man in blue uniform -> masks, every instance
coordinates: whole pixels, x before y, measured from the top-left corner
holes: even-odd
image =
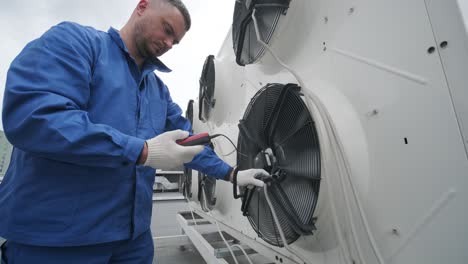
[[[150,228],[153,183],[156,168],[167,169],[183,164],[218,179],[231,180],[233,169],[208,148],[200,146],[184,147],[174,143],[178,139],[187,137],[190,123],[181,116],[182,110],[172,101],[168,89],[153,71],[170,71],[158,58],[181,40],[190,26],[190,16],[180,0],[140,0],[127,23],[120,31],[112,28],[105,32],[67,22],[54,26],[38,39],[29,43],[13,61],[8,71],[2,115],[5,134],[14,147],[10,166],[0,187],[0,236],[8,240],[2,247],[2,263],[153,263],[153,244]],[[255,177],[267,173],[262,170],[251,169],[238,172],[237,184],[263,186]]]

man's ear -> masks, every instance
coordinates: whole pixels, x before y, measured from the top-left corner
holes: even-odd
[[[136,10],[138,15],[140,15],[148,8],[149,4],[149,0],[140,0],[137,5]]]

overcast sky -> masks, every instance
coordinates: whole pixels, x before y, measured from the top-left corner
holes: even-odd
[[[125,23],[139,0],[115,0],[111,1],[87,0],[66,1],[62,0],[15,0],[7,1],[1,0],[0,5],[0,31],[2,38],[0,42],[0,108],[2,103],[7,71],[10,63],[28,42],[40,36],[52,26],[62,21],[72,21],[106,31],[110,26],[120,29]],[[192,21],[192,27],[180,44],[164,55],[160,59],[173,70],[170,74],[158,74],[168,86],[171,92],[172,97],[181,107],[185,111],[189,99],[195,99],[198,95],[198,82],[205,58],[210,54],[216,55],[230,28],[232,21],[232,14],[235,1],[221,0],[185,0],[184,2],[191,13]],[[1,122],[0,129],[4,130]]]

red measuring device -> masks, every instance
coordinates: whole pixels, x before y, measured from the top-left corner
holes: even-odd
[[[210,143],[211,141],[212,136],[211,136],[207,133],[202,133],[188,137],[184,139],[176,140],[176,143],[183,146],[184,146],[205,145]]]

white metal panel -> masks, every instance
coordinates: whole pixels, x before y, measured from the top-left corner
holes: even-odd
[[[436,41],[436,46],[439,52],[443,65],[445,74],[451,94],[464,142],[468,158],[468,91],[467,87],[468,83],[467,67],[468,57],[468,35],[466,26],[468,21],[468,6],[467,1],[445,0],[426,0],[428,10]]]
[[[468,229],[464,227],[468,217],[465,204],[468,200],[468,163],[461,133],[462,123],[460,113],[465,110],[467,89],[461,87],[466,81],[460,72],[468,68],[468,60],[449,53],[461,48],[461,54],[468,49],[451,43],[466,43],[467,34],[451,34],[448,49],[429,52],[431,47],[438,47],[439,38],[430,23],[436,18],[441,18],[440,23],[448,27],[466,29],[460,17],[454,21],[446,19],[452,16],[444,10],[456,1],[435,0],[426,2],[414,0],[354,0],[294,0],[271,45],[278,56],[298,73],[304,83],[303,90],[318,97],[326,107],[342,144],[351,170],[351,182],[356,189],[356,200],[352,195],[353,189],[348,181],[343,187],[332,157],[322,184],[316,213],[318,230],[314,236],[303,237],[291,245],[315,263],[351,263],[351,258],[357,263],[378,263],[375,250],[383,255],[382,263],[461,263],[467,259]],[[257,64],[241,68],[235,64],[229,35],[218,55],[216,87],[217,102],[224,102],[215,109],[214,120],[197,132],[226,133],[232,140],[237,141],[237,123],[254,93],[268,82],[298,82],[267,53]],[[232,187],[229,183],[217,182],[217,203],[213,216],[245,235],[255,239],[256,235],[240,211],[240,201],[232,199]],[[227,141],[218,138],[215,142],[217,153],[233,166],[236,162],[235,155],[223,156],[233,149]],[[284,249],[275,248],[257,239],[262,244],[285,254]],[[330,146],[322,141],[324,152],[331,152]],[[365,230],[365,219],[370,225],[370,236]],[[362,201],[364,217],[357,206]],[[376,244],[372,247],[371,236],[375,238]],[[358,249],[364,255],[359,258]],[[454,99],[454,92],[460,96]]]
[[[468,31],[466,31],[468,28],[468,1],[464,0],[457,0],[458,6],[459,6],[463,21],[464,21],[464,24],[466,33],[468,33]]]

